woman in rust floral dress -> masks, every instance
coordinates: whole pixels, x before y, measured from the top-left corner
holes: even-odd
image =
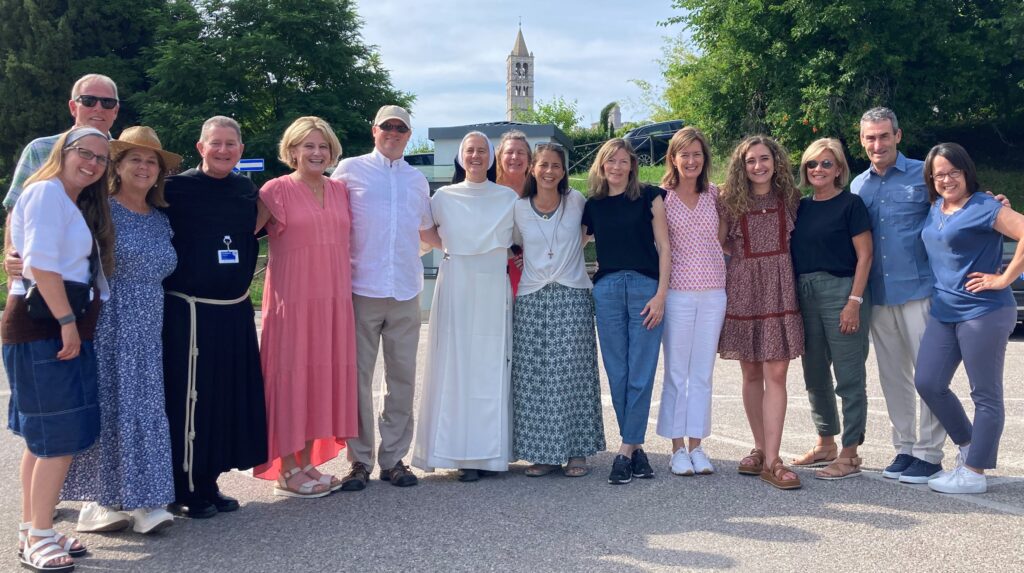
[[[745,411],[754,437],[754,450],[740,462],[739,473],[754,475],[781,489],[795,489],[801,486],[799,477],[782,464],[779,451],[787,404],[786,379],[789,362],[803,353],[804,341],[802,322],[797,300],[793,268],[789,252],[789,237],[794,227],[795,215],[800,197],[786,152],[776,141],[766,136],[752,136],[742,141],[732,154],[720,200],[728,223],[726,248],[732,254],[727,266],[727,309],[719,346],[721,358],[740,360],[743,377],[742,393]]]

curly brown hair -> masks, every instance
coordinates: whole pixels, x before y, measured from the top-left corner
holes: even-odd
[[[738,220],[752,209],[752,193],[745,167],[746,156],[750,149],[757,145],[765,145],[773,155],[774,173],[771,185],[772,191],[790,212],[794,214],[801,196],[794,179],[792,167],[786,150],[773,138],[763,135],[754,135],[746,138],[736,147],[731,155],[728,166],[726,180],[721,189],[720,198],[731,220]]]

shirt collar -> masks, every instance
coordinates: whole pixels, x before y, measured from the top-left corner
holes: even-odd
[[[401,163],[404,163],[404,157],[397,160],[391,160],[385,156],[375,147],[371,153],[374,159],[374,161],[383,166],[389,168],[395,168],[400,167]]]
[[[907,159],[901,152],[897,152],[897,157],[895,163],[886,170],[887,174],[892,168],[905,174],[907,170]],[[874,166],[870,164],[869,169],[870,173],[878,177],[879,175]]]

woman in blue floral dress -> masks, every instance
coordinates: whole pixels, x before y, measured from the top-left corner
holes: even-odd
[[[124,129],[119,140],[111,141],[111,164],[107,178],[115,237],[115,268],[110,280],[111,298],[103,307],[98,321],[95,342],[99,380],[98,386],[102,428],[95,446],[74,460],[62,493],[62,499],[89,500],[79,515],[78,531],[92,532],[115,531],[133,525],[135,532],[148,533],[170,526],[174,519],[163,507],[174,500],[169,427],[165,411],[162,352],[163,280],[176,268],[177,258],[171,243],[171,229],[166,216],[156,208],[166,206],[163,196],[164,177],[181,163],[181,156],[163,151],[156,135],[148,126]]]

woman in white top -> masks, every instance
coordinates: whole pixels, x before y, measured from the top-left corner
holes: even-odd
[[[514,209],[515,242],[523,247],[524,266],[514,309],[512,380],[514,434],[513,457],[534,462],[525,472],[532,477],[546,475],[565,463],[564,476],[581,477],[588,474],[585,458],[605,449],[593,309],[592,284],[585,270],[581,224],[585,200],[581,194],[569,188],[564,147],[552,144],[538,145],[525,185],[523,197],[517,201]]]
[[[24,259],[24,281],[14,280],[2,322],[3,358],[11,388],[9,429],[27,442],[21,462],[22,520],[19,530],[19,551],[23,565],[35,571],[68,571],[74,568],[73,556],[83,555],[87,550],[76,540],[52,530],[53,511],[73,456],[91,447],[99,432],[100,418],[97,397],[97,373],[92,341],[100,301],[108,295],[100,259],[111,271],[112,224],[103,181],[108,161],[107,135],[91,127],[81,127],[62,134],[46,162],[30,178],[10,217],[13,249]],[[72,306],[63,281],[94,285],[92,303]],[[38,289],[52,316],[44,319],[30,317],[26,297],[28,285]],[[100,257],[92,256],[96,243]]]
[[[497,471],[506,471],[511,455],[510,384],[511,292],[506,269],[507,251],[512,243],[513,206],[518,197],[512,189],[488,181],[487,172],[494,161],[493,148],[484,133],[471,132],[462,140],[458,160],[465,172],[465,181],[439,189],[430,201],[433,217],[445,251],[436,282],[428,335],[426,368],[413,465],[429,472],[437,468],[461,469],[460,481],[473,481]]]

